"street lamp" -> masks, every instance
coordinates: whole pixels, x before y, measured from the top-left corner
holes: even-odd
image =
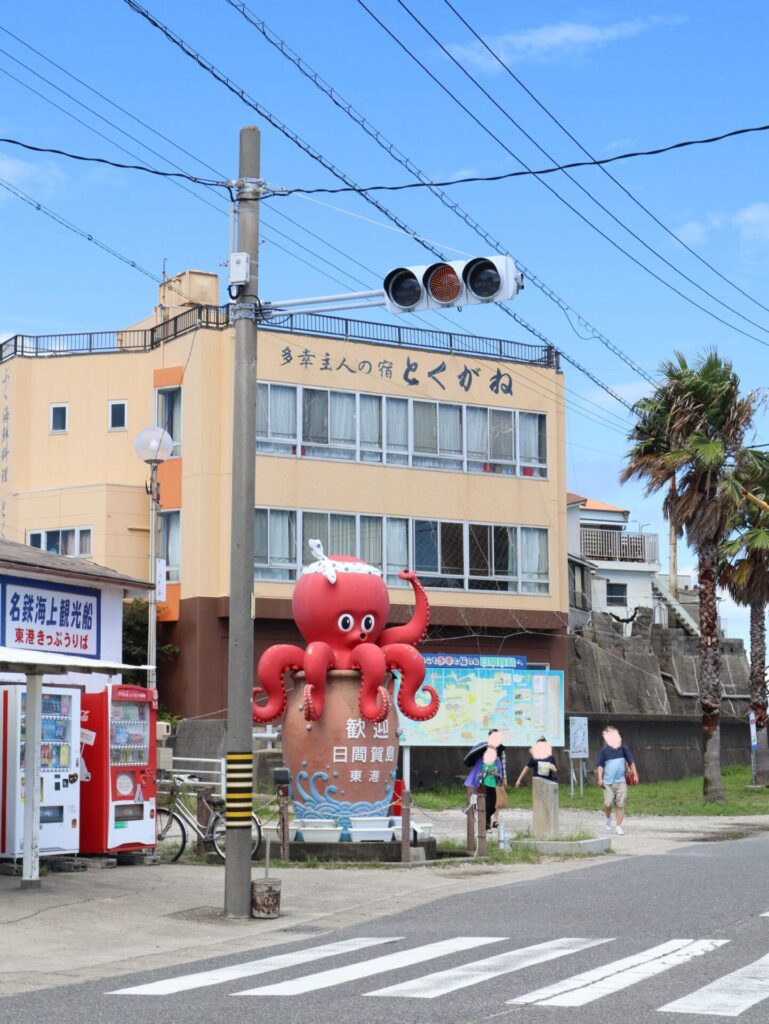
[[[159,505],[158,466],[172,455],[174,443],[170,435],[161,426],[145,428],[135,438],[135,450],[140,459],[150,466],[150,476],[145,488],[150,498],[150,572],[149,579],[152,584],[148,599],[147,662],[149,667],[147,674],[147,688],[155,688],[157,675],[156,671],[157,559],[157,516]]]

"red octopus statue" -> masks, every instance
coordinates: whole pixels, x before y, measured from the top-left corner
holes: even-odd
[[[422,657],[412,645],[424,638],[429,620],[429,606],[425,592],[414,572],[400,572],[399,577],[412,583],[416,602],[415,613],[406,625],[384,628],[390,605],[387,587],[378,570],[359,559],[346,556],[325,557],[320,541],[310,540],[310,545],[317,561],[305,567],[295,587],[292,603],[294,618],[307,644],[306,650],[291,644],[275,645],[267,649],[259,660],[256,674],[261,686],[254,689],[254,696],[266,692],[268,700],[263,706],[253,702],[253,719],[258,722],[270,722],[283,715],[287,702],[284,678],[286,671],[304,670],[306,680],[303,709],[306,721],[318,721],[323,711],[327,672],[333,669],[358,669],[361,674],[359,705],[362,718],[380,723],[387,717],[392,702],[386,683],[387,672],[400,671],[397,705],[404,715],[416,721],[431,719],[439,709],[439,698],[432,686],[423,687],[431,700],[424,706],[414,699],[424,680],[425,668]]]

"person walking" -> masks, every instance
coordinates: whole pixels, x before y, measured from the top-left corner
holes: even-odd
[[[469,753],[466,759],[474,755],[478,754],[465,781],[465,786],[476,790],[483,786],[485,798],[485,815],[487,832],[492,826],[492,821],[496,808],[497,786],[502,782],[504,775],[504,769],[500,756],[501,736],[498,730],[492,728],[489,732],[486,744],[480,744]]]
[[[628,747],[622,743],[622,739],[617,729],[609,726],[602,733],[604,743],[596,762],[598,786],[603,788],[603,802],[607,831],[611,831],[611,815],[614,808],[616,820],[616,835],[624,835],[623,825],[627,790],[626,771],[627,769],[634,781],[638,782],[638,775],[632,754]]]
[[[514,786],[519,789],[528,772],[531,771],[533,776],[544,779],[548,781],[557,782],[558,771],[557,764],[553,755],[551,746],[543,735],[538,740],[530,749],[530,759],[522,769]]]

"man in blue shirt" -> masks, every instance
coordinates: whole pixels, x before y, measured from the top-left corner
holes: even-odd
[[[604,745],[599,754],[596,762],[597,772],[597,784],[604,789],[603,801],[607,832],[611,830],[611,818],[612,808],[616,808],[616,834],[621,835],[625,834],[622,827],[627,790],[627,786],[625,774],[626,768],[630,768],[633,775],[637,780],[637,773],[632,754],[624,744],[618,731],[610,725],[603,732]]]

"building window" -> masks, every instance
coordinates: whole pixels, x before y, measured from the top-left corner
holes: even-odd
[[[310,560],[309,539],[319,539],[327,555],[347,555],[360,558],[380,569],[389,586],[409,586],[397,575],[412,566],[426,587],[457,590],[482,590],[515,593],[545,594],[549,592],[548,530],[541,528],[332,513],[323,511],[257,508],[255,512],[255,578],[266,580],[295,580],[303,564]]]
[[[68,404],[52,404],[50,407],[50,433],[65,433],[68,429]]]
[[[296,512],[292,510],[269,509],[255,509],[255,577],[259,579],[276,580],[294,580],[297,576],[296,522]]]
[[[627,584],[614,583],[607,581],[606,586],[606,600],[607,606],[612,606],[627,607]]]
[[[90,527],[75,527],[62,529],[28,531],[28,545],[51,553],[69,557],[86,557],[92,555],[92,531]]]
[[[545,414],[367,394],[262,382],[258,384],[256,453],[343,460],[432,469],[543,478],[547,477],[547,418]]]
[[[173,511],[163,511],[158,513],[160,532],[160,537],[158,557],[166,561],[166,578],[168,582],[175,583],[180,582],[181,559],[181,549],[180,524],[181,514],[179,510]]]
[[[257,451],[269,454],[295,454],[297,437],[297,387],[258,383],[257,419]]]
[[[112,431],[122,431],[127,429],[127,403],[124,401],[109,401],[108,429]]]
[[[586,567],[578,563],[569,561],[569,607],[585,611],[591,611],[590,588],[590,576]]]
[[[181,456],[182,430],[182,387],[172,387],[174,388],[158,389],[157,394],[156,425],[162,427],[170,436],[175,443],[170,457],[177,457]]]

